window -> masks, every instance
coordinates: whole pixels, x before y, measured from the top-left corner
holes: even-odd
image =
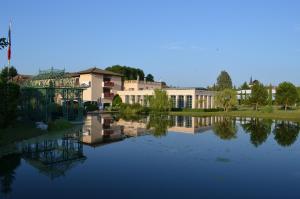
[[[141,103],[141,96],[139,94],[137,97],[137,103]]]
[[[129,96],[127,94],[125,97],[125,103],[129,104]]]
[[[179,97],[178,95],[178,108],[184,108],[184,96],[180,95]]]
[[[192,97],[193,96],[189,95],[185,97],[187,98],[186,104],[186,108],[190,108],[191,110],[192,106]]]
[[[172,95],[171,98],[172,108],[176,108],[176,96]]]
[[[135,96],[133,94],[131,97],[132,104],[136,103],[135,102]]]

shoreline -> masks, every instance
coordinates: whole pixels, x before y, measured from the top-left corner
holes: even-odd
[[[283,120],[287,120],[296,122],[300,122],[300,111],[286,111],[288,112],[278,110],[271,113],[267,113],[258,111],[240,111],[220,112],[190,112],[186,111],[178,112],[169,112],[170,115],[185,116],[201,117],[210,116],[216,116],[235,117],[246,117],[261,118],[266,119]]]

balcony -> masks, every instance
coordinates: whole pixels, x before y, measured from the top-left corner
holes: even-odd
[[[103,87],[113,87],[114,86],[114,82],[108,81],[104,81],[103,83]]]

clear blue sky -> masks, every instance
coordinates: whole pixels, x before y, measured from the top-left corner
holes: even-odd
[[[300,86],[300,0],[251,0],[247,1],[213,0],[125,0],[53,0],[49,1],[31,0],[6,0],[1,2],[0,23],[0,36],[7,36],[8,22],[13,20],[12,39],[12,64],[17,67],[20,73],[27,74],[37,73],[38,69],[46,69],[52,66],[56,68],[65,68],[69,71],[78,71],[94,65],[102,68],[116,64],[139,67],[147,73],[152,73],[159,80],[165,81],[169,84],[179,86],[206,86],[214,83],[220,71],[225,70],[229,72],[235,85],[239,85],[252,76],[266,84],[288,80]],[[0,51],[0,66],[7,64],[6,51]]]

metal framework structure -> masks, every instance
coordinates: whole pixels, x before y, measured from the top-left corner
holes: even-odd
[[[25,82],[21,87],[21,94],[22,98],[21,103],[22,112],[30,119],[36,121],[42,120],[47,122],[57,118],[62,117],[68,120],[83,120],[83,91],[86,87],[80,86],[77,76],[71,73],[67,73],[63,70],[59,70],[51,68],[50,70],[39,71],[38,75]]]

